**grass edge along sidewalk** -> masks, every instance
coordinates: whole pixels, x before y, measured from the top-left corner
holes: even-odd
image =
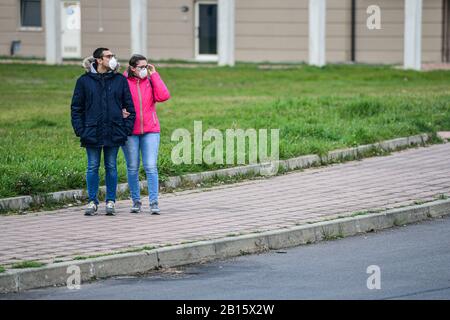
[[[421,221],[445,216],[450,213],[450,198],[407,207],[392,209],[379,213],[369,213],[365,215],[352,215],[331,220],[306,224],[299,226],[237,236],[164,247],[132,253],[118,254],[96,258],[51,264],[43,267],[14,270],[6,270],[0,274],[0,293],[8,293],[46,287],[66,285],[74,267],[79,268],[81,283],[114,276],[143,274],[163,268],[175,267],[250,254],[263,252],[341,238]]]
[[[393,139],[371,144],[330,151],[326,156],[312,155],[307,155],[278,161],[279,167],[279,174],[289,171],[304,169],[310,167],[325,165],[359,159],[412,147],[422,146],[443,141],[434,134],[423,133],[418,135]],[[269,167],[271,164],[258,164],[248,165],[216,170],[182,175],[183,176],[170,177],[165,181],[161,183],[162,192],[170,192],[178,188],[182,188],[186,189],[194,187],[200,183],[214,181],[221,178],[239,177],[256,176],[264,169]],[[35,207],[44,207],[49,205],[53,208],[61,208],[67,203],[86,199],[86,193],[84,189],[79,189],[49,193],[44,195],[28,196],[23,196],[0,199],[0,213],[7,213],[16,210],[21,211]],[[128,192],[128,183],[123,183],[118,185],[118,191],[119,195]],[[146,185],[146,181],[140,181],[141,189]],[[105,190],[105,186],[100,187],[100,193],[104,194]]]

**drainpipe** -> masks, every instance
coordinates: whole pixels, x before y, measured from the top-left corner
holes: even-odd
[[[448,36],[449,38],[448,32],[449,28],[448,24],[449,16],[448,18],[449,7],[448,9],[449,4],[448,0],[443,0],[443,4],[442,6],[443,10],[442,19],[443,23],[442,24],[442,62],[447,63],[445,62],[449,62],[449,53],[448,55],[449,49],[449,45]]]
[[[351,0],[351,60],[352,62],[356,62],[356,0]]]

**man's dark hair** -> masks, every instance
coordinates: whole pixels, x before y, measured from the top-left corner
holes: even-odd
[[[93,53],[93,57],[99,59],[103,58],[103,53],[104,51],[108,51],[110,49],[101,47],[99,48],[97,48]]]

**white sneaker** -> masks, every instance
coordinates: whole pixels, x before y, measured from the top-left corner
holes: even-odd
[[[90,201],[86,207],[85,210],[85,215],[88,216],[93,216],[98,214],[97,209],[98,211],[98,206],[96,205],[94,201]]]
[[[108,201],[106,205],[106,215],[110,216],[114,216],[115,214],[115,202],[113,201]]]
[[[158,202],[156,201],[150,203],[150,210],[151,214],[155,215],[159,215],[160,214],[160,210],[158,206]]]
[[[133,205],[130,211],[132,213],[140,213],[141,211],[142,204],[141,201],[137,200],[138,201],[133,201]]]

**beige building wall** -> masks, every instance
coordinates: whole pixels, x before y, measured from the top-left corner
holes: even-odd
[[[423,3],[422,38],[422,62],[426,63],[429,62],[441,62],[442,58],[443,16],[443,0],[425,0]]]
[[[194,58],[194,0],[150,0],[148,6],[148,10],[147,14],[148,20],[147,44],[148,50],[148,59],[177,59],[190,60]],[[182,6],[186,6],[190,9],[186,12],[180,11]]]
[[[403,60],[403,48],[404,16],[404,0],[358,0],[356,3],[356,51],[355,56],[356,62],[369,63],[401,63]],[[366,11],[370,5],[378,5],[381,10],[381,30],[369,30],[367,27],[367,21],[368,15]]]
[[[235,24],[235,59],[238,61],[280,61],[299,62],[308,60],[308,0],[284,0],[280,1],[266,0],[236,0]]]
[[[82,57],[90,56],[97,47],[106,47],[116,54],[119,60],[128,60],[131,54],[131,43],[130,28],[131,30],[129,0],[81,0],[81,37]]]
[[[21,40],[20,56],[26,56],[45,57],[45,34],[44,30],[45,20],[45,15],[44,0],[41,5],[42,19],[41,17],[42,24],[42,28],[32,31],[20,27],[20,0],[0,0],[0,55],[9,56],[10,52],[11,42],[15,40]]]
[[[346,62],[351,60],[351,0],[327,0],[326,25],[326,63]]]
[[[308,0],[236,0],[235,27],[235,60],[240,61],[308,62]],[[403,63],[404,5],[404,0],[357,0],[356,51],[356,61],[364,63]],[[149,59],[194,59],[195,9],[194,0],[149,0],[147,42]],[[97,46],[105,46],[114,51],[120,59],[126,60],[131,56],[130,13],[129,0],[81,0],[82,31],[81,35],[82,57],[90,55]],[[0,0],[0,55],[9,56],[11,41],[21,40],[21,56],[45,57],[45,1],[42,1],[42,28],[34,31],[21,29],[19,19],[20,0]],[[326,59],[328,63],[349,61],[351,52],[351,0],[327,0]],[[422,54],[423,62],[440,62],[442,58],[442,0],[423,0],[422,40]],[[367,6],[377,4],[381,9],[382,30],[368,30],[366,26]],[[188,12],[182,12],[181,6],[188,6]]]
[[[395,63],[399,64],[403,63],[404,31],[404,0],[358,0],[357,5],[356,48],[356,61],[364,63]],[[422,30],[422,62],[440,62],[442,57],[442,0],[424,0],[423,5]],[[366,25],[368,15],[366,12],[368,6],[375,4],[381,7],[381,30],[369,30]]]

